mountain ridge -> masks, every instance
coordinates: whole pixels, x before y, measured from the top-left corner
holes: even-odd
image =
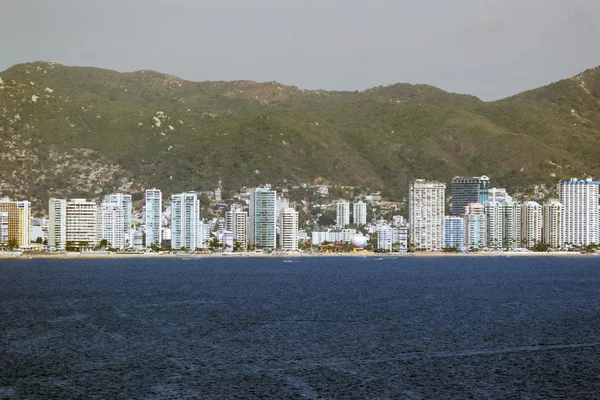
[[[312,182],[320,178],[336,184],[364,186],[382,190],[391,197],[404,197],[409,179],[426,178],[447,181],[454,175],[489,174],[496,185],[523,187],[533,183],[549,184],[569,176],[600,175],[600,68],[591,68],[573,77],[489,103],[474,96],[447,92],[430,85],[395,84],[356,91],[304,90],[274,82],[233,81],[195,82],[150,70],[123,73],[94,67],[69,67],[53,62],[20,63],[0,73],[0,160],[0,194],[29,197],[44,202],[49,195],[96,197],[115,190],[138,192],[151,185],[163,188],[166,193],[182,190],[207,190],[221,180],[229,189],[269,182]]]

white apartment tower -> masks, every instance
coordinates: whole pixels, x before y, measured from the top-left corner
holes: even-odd
[[[226,213],[225,220],[225,230],[233,233],[233,239],[239,243],[240,243],[242,249],[246,249],[248,244],[247,231],[247,224],[248,216],[247,212],[241,210],[240,208],[232,206],[232,209]]]
[[[49,202],[48,238],[48,244],[50,247],[54,247],[58,250],[66,250],[66,199],[61,199],[51,198]]]
[[[280,245],[282,250],[289,251],[298,251],[298,212],[291,208],[286,208],[282,210],[282,222],[280,234]]]
[[[591,179],[579,180],[573,178],[569,181],[564,181],[559,184],[559,200],[563,207],[562,211],[561,226],[562,243],[580,246],[586,246],[593,243],[598,244],[599,240],[598,202],[599,188],[600,182]]]
[[[521,206],[518,202],[508,201],[500,204],[502,211],[502,235],[503,233],[502,247],[508,249],[514,249],[520,247],[521,243]]]
[[[350,221],[350,210],[349,203],[344,201],[337,203],[336,208],[336,226],[339,228],[343,228],[348,225],[349,225]]]
[[[102,240],[106,240],[111,248],[124,249],[126,245],[126,239],[124,223],[125,219],[124,214],[124,208],[115,203],[103,202],[98,210],[98,243]]]
[[[80,249],[86,249],[91,248],[98,244],[97,225],[97,219],[98,207],[96,203],[85,199],[71,199],[66,202],[66,244],[67,248]]]
[[[523,247],[530,248],[534,247],[537,243],[541,243],[542,239],[542,209],[541,205],[533,201],[527,201],[521,205],[521,242]]]
[[[145,246],[149,247],[154,243],[161,244],[162,240],[161,222],[162,206],[162,192],[158,189],[147,189],[145,196],[146,205],[145,212],[145,230],[146,234],[145,241]]]
[[[171,212],[172,212],[171,227],[171,243],[172,249],[178,249],[185,248],[189,250],[195,250],[199,243],[199,237],[198,230],[200,222],[199,213],[200,215],[200,207],[196,192],[186,192],[172,195]]]
[[[486,217],[487,229],[487,244],[489,248],[498,249],[503,247],[503,241],[504,213],[500,203],[496,201],[489,201],[484,204]]]
[[[267,188],[257,188],[251,192],[250,195],[248,240],[250,245],[254,245],[258,248],[276,249],[276,224],[277,220],[276,205],[276,192]]]
[[[353,224],[358,225],[356,226],[365,225],[367,221],[367,209],[366,204],[361,201],[360,201],[356,203],[353,203],[353,214],[352,216],[353,220]]]
[[[410,236],[411,242],[415,249],[436,250],[441,250],[444,245],[444,217],[445,191],[446,185],[443,183],[419,179],[410,183],[409,194],[409,208]]]
[[[543,205],[543,232],[542,237],[543,243],[554,249],[562,248],[561,234],[562,204],[556,200],[551,200]]]
[[[109,195],[105,198],[105,202],[115,204],[120,207],[123,211],[123,225],[125,244],[127,246],[131,246],[132,242],[132,195],[122,194],[118,193]]]
[[[468,249],[473,248],[477,249],[480,248],[487,247],[487,229],[485,207],[480,203],[469,203],[465,208],[464,221],[465,219],[465,245]]]

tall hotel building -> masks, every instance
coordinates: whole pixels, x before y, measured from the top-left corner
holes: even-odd
[[[30,246],[31,224],[31,205],[29,201],[12,201],[6,197],[0,200],[0,245],[8,245],[9,241],[13,243],[18,247],[26,247]]]
[[[455,248],[459,250],[463,250],[465,245],[465,225],[463,217],[455,216],[444,216],[444,237],[445,235],[444,244],[444,248]]]
[[[511,201],[500,203],[500,205],[502,212],[502,232],[503,238],[502,243],[502,247],[508,249],[514,249],[521,246],[521,206],[519,203]]]
[[[362,225],[366,225],[367,217],[367,211],[366,204],[361,201],[354,203],[353,204],[353,214],[352,219],[354,224],[358,226]]]
[[[126,240],[124,222],[125,220],[123,207],[120,206],[114,203],[104,202],[98,209],[98,241],[106,240],[111,248],[124,249],[126,245]]]
[[[280,236],[280,245],[283,250],[288,251],[298,251],[298,212],[292,208],[286,208],[282,210],[282,217],[281,215],[282,222]]]
[[[171,212],[171,237],[172,249],[178,249],[185,248],[189,250],[195,250],[201,243],[199,232],[200,217],[199,219],[200,209],[199,201],[195,192],[189,192],[172,195]]]
[[[125,243],[130,246],[132,245],[132,196],[118,193],[119,194],[111,194],[105,198],[105,202],[115,204],[123,210],[123,226]]]
[[[339,228],[343,228],[350,223],[350,212],[349,203],[345,202],[339,202],[336,206],[337,211],[336,214],[336,226]]]
[[[489,201],[484,204],[486,217],[487,229],[487,247],[494,249],[499,249],[503,247],[503,242],[504,234],[503,230],[504,224],[504,212],[500,202],[496,201]]]
[[[559,199],[563,206],[561,224],[562,243],[580,246],[586,246],[593,243],[599,244],[599,225],[598,216],[599,188],[600,182],[591,179],[579,180],[573,178],[569,181],[564,181],[559,184]]]
[[[71,199],[66,202],[66,245],[67,249],[79,250],[92,248],[98,243],[97,220],[98,207],[95,202],[84,199]]]
[[[145,196],[146,203],[145,214],[145,227],[146,229],[145,246],[149,247],[154,243],[161,244],[162,240],[161,222],[162,206],[162,192],[158,189],[147,189]]]
[[[471,203],[479,203],[483,204],[488,201],[489,179],[486,175],[479,177],[457,177],[453,178],[451,192],[452,197],[451,202],[451,210],[453,216],[459,216],[464,214],[466,206]]]
[[[247,231],[247,225],[248,217],[248,213],[236,207],[225,213],[225,230],[233,233],[233,239],[239,243],[242,249],[246,249],[248,244]]]
[[[249,244],[253,245],[259,248],[275,249],[277,244],[276,239],[276,225],[277,221],[276,208],[276,192],[266,188],[256,188],[250,193],[249,220],[249,225],[248,234]]]
[[[410,232],[411,242],[415,249],[432,250],[441,250],[444,246],[444,224],[445,184],[440,182],[418,179],[410,183],[409,192],[409,210]]]
[[[48,238],[48,245],[55,248],[57,250],[66,250],[66,199],[61,199],[51,198],[49,202]]]
[[[541,243],[542,239],[542,209],[541,205],[533,201],[529,201],[521,204],[521,242],[523,247],[530,248],[534,247],[537,243]]]
[[[542,237],[543,243],[554,249],[562,248],[561,234],[562,204],[556,200],[551,200],[543,205],[543,232]]]
[[[487,229],[485,207],[480,203],[470,203],[465,208],[464,218],[465,224],[465,246],[468,248],[475,248],[475,249],[487,247]]]

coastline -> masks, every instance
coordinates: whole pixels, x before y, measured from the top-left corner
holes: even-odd
[[[286,258],[319,257],[392,258],[407,258],[466,257],[573,257],[577,256],[582,257],[600,257],[600,254],[594,253],[562,252],[484,252],[462,253],[422,252],[403,254],[377,253],[276,253],[269,254],[261,253],[222,253],[200,254],[139,253],[91,253],[66,253],[22,254],[0,253],[0,259],[114,259],[143,258],[151,259],[160,258],[190,259],[195,258]]]

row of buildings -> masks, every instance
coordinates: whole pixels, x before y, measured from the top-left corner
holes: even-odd
[[[415,249],[430,250],[439,250],[443,248],[473,249],[484,248],[502,249],[531,248],[541,243],[555,249],[571,246],[586,246],[599,243],[599,182],[591,179],[562,181],[558,186],[558,199],[548,201],[542,205],[532,201],[522,203],[514,202],[503,189],[489,189],[489,178],[483,177],[456,177],[452,184],[451,215],[445,215],[445,199],[446,185],[440,182],[423,180],[416,180],[410,184],[409,195],[409,212],[410,240]]]
[[[163,207],[162,192],[158,189],[147,189],[145,195],[144,219],[140,227],[134,227],[132,221],[132,199],[130,195],[118,194],[107,196],[100,205],[85,199],[50,199],[49,204],[48,233],[48,246],[58,250],[79,250],[92,248],[104,242],[111,247],[118,249],[135,248],[168,247],[175,250],[186,249],[191,250],[207,248],[214,237],[224,248],[231,250],[235,247],[245,249],[250,247],[273,249],[278,247],[288,251],[298,250],[298,212],[289,206],[289,201],[282,197],[277,197],[276,191],[265,188],[257,188],[251,192],[248,208],[234,205],[226,213],[223,221],[204,222],[200,216],[200,201],[196,192],[186,192],[172,195],[168,207]]]

